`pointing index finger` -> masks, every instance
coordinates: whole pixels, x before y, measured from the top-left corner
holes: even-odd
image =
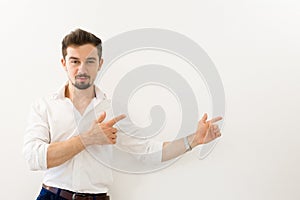
[[[223,119],[221,116],[217,116],[219,117],[216,117],[210,120],[209,122],[214,123],[219,121]]]
[[[121,120],[127,117],[126,116],[125,114],[122,114],[106,122],[107,125],[109,126],[113,126],[114,125]]]

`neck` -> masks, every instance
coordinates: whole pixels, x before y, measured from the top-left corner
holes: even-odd
[[[66,85],[65,93],[65,97],[69,98],[73,102],[77,100],[92,99],[95,97],[95,90],[94,85],[93,85],[88,88],[83,90],[77,89],[77,88],[73,86],[73,84],[69,82],[67,86]]]

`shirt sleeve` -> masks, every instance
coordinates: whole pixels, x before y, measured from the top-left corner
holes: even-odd
[[[143,162],[148,163],[157,164],[162,162],[162,156],[163,142],[152,139],[147,138],[137,137],[135,133],[139,131],[142,131],[142,129],[132,124],[126,123],[128,124],[120,123],[122,124],[118,129],[118,133],[117,142],[118,148],[129,153],[130,153],[139,160]]]
[[[31,170],[47,170],[47,150],[50,143],[50,135],[48,122],[47,117],[47,111],[45,101],[44,103],[42,99],[32,104],[30,112],[28,118],[27,127],[25,133],[24,140],[23,153],[26,161],[28,165]]]

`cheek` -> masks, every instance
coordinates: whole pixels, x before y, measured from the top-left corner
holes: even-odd
[[[71,77],[75,75],[76,75],[77,71],[76,69],[69,67],[67,67],[66,70],[68,75]]]
[[[93,71],[93,76],[96,77],[97,77],[99,71],[97,70],[99,69],[97,69]]]

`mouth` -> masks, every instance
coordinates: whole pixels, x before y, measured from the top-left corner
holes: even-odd
[[[75,79],[81,82],[85,81],[89,79],[89,76],[76,76]]]
[[[78,77],[80,78],[76,78],[76,80],[81,81],[85,81],[89,78],[85,77]]]

